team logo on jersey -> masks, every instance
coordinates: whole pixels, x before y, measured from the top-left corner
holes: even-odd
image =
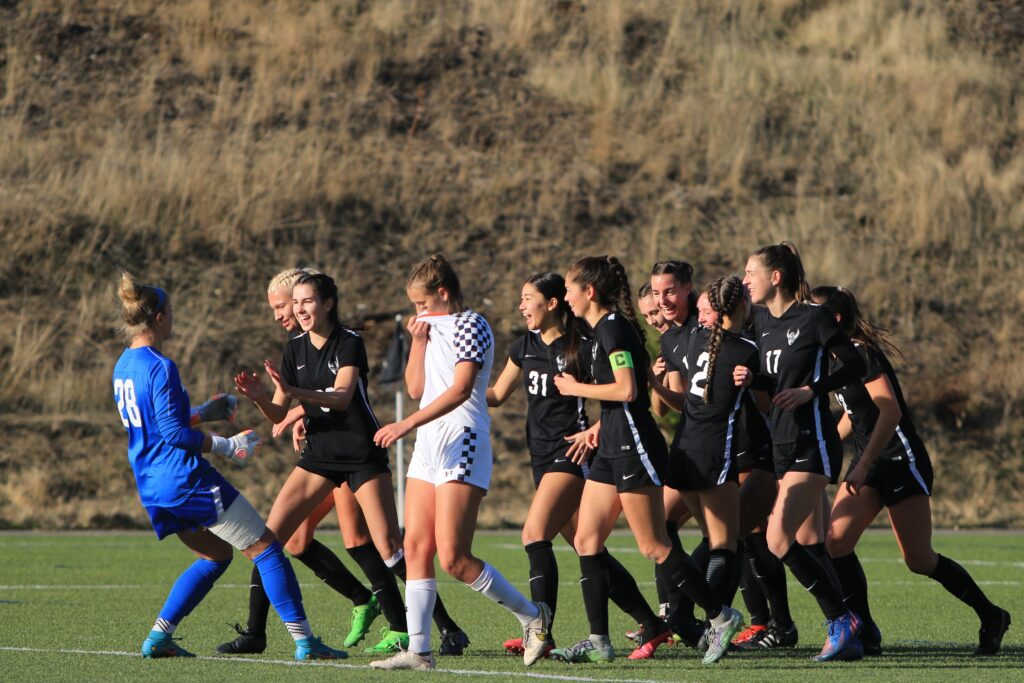
[[[788,344],[791,347],[798,338],[800,334],[800,330],[798,327],[795,331],[787,329],[787,333],[786,333]]]
[[[328,368],[332,375],[336,375],[340,368],[340,364],[337,357],[333,357],[328,363]]]
[[[556,365],[559,373],[564,372],[567,366],[566,357],[563,355],[556,355]]]

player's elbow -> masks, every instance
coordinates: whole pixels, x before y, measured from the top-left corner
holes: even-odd
[[[637,396],[637,391],[635,386],[626,389],[622,392],[622,396],[621,400],[627,402],[632,402],[636,400]]]

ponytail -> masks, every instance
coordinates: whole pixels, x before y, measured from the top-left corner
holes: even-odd
[[[853,292],[846,288],[835,286],[819,286],[810,292],[812,300],[839,317],[839,327],[852,341],[856,341],[877,352],[903,358],[901,351],[891,340],[889,330],[873,325],[862,315]]]
[[[157,314],[165,311],[168,297],[164,289],[155,286],[139,284],[131,274],[123,271],[117,292],[121,305],[123,324],[120,329],[122,335],[128,343],[135,337],[147,331],[151,327],[153,320]]]
[[[706,349],[709,355],[706,371],[706,377],[703,398],[705,403],[711,403],[713,379],[719,353],[724,335],[723,325],[725,316],[733,317],[743,301],[744,293],[744,286],[741,279],[733,275],[720,277],[705,288],[710,305],[717,314]]]

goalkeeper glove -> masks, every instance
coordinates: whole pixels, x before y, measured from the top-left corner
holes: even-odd
[[[235,396],[227,393],[218,393],[192,411],[190,421],[190,426],[194,426],[200,423],[216,421],[233,421],[237,405],[237,400]]]
[[[234,462],[240,466],[246,466],[253,455],[257,447],[261,445],[261,441],[258,435],[250,429],[227,438],[216,435],[211,435],[212,445],[211,452]]]

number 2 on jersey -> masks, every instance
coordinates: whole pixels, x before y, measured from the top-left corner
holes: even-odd
[[[530,371],[529,376],[530,383],[528,388],[529,394],[536,395],[547,396],[547,383],[548,373],[540,373],[534,370],[535,371]]]
[[[136,394],[133,380],[114,379],[114,390],[118,408],[122,422],[127,429],[129,426],[142,427],[141,415],[136,400]]]
[[[697,364],[698,372],[694,375],[690,385],[690,393],[703,398],[707,375],[707,365],[709,361],[709,352],[702,352],[697,360]]]

